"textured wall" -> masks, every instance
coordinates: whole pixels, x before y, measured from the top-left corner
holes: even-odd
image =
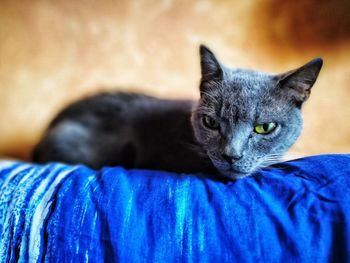
[[[204,43],[211,47],[222,61],[232,66],[250,67],[273,72],[286,70],[301,65],[316,55],[322,55],[326,61],[320,77],[304,110],[305,122],[304,133],[292,152],[306,154],[350,151],[350,61],[350,20],[346,13],[350,8],[348,0],[330,1],[262,1],[173,1],[169,0],[159,1],[142,0],[124,1],[49,1],[41,0],[6,1],[2,0],[0,7],[0,154],[25,157],[36,142],[51,118],[68,102],[98,90],[113,89],[126,89],[146,92],[153,95],[169,97],[197,97],[199,76],[198,45]]]

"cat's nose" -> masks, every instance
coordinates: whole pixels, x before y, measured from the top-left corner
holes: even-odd
[[[232,164],[236,161],[242,158],[242,155],[228,155],[224,153],[222,154],[222,158],[230,164]]]

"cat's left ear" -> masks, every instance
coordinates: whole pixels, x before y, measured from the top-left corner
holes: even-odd
[[[210,49],[203,45],[200,45],[200,57],[201,69],[202,81],[215,80],[217,80],[222,79],[223,75],[223,71],[219,63],[214,54]]]
[[[279,87],[285,90],[295,99],[297,104],[301,105],[305,101],[307,100],[311,92],[311,89],[315,82],[321,69],[324,61],[320,58],[316,58],[301,67],[291,71],[278,75],[278,83]]]

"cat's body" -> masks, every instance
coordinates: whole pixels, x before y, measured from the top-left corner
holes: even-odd
[[[45,135],[34,151],[33,160],[37,162],[59,161],[69,163],[82,163],[95,168],[114,165],[120,165],[130,168],[141,168],[163,170],[186,173],[194,173],[198,172],[214,174],[218,171],[221,175],[234,179],[244,177],[261,168],[276,162],[296,141],[302,129],[301,106],[307,98],[322,66],[322,59],[315,59],[295,70],[280,74],[269,74],[251,70],[229,68],[219,63],[212,52],[202,45],[200,49],[202,75],[200,87],[200,101],[164,100],[138,94],[116,93],[97,95],[77,102],[69,106],[54,119]]]
[[[42,162],[57,161],[69,163],[83,163],[93,168],[100,168],[104,166],[120,165],[129,168],[137,168],[154,169],[181,172],[213,172],[214,168],[209,158],[205,158],[193,135],[191,123],[191,114],[196,102],[189,100],[165,100],[139,94],[115,92],[117,93],[105,93],[90,97],[69,106],[53,120],[45,137],[36,148],[33,157],[35,162]]]

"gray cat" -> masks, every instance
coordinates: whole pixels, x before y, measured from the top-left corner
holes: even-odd
[[[297,69],[281,74],[268,74],[251,70],[229,68],[219,63],[212,52],[204,46],[200,46],[201,70],[200,97],[199,101],[181,100],[165,100],[139,94],[125,93],[104,93],[78,101],[64,109],[52,122],[43,138],[34,150],[33,161],[42,163],[56,161],[74,164],[81,163],[97,169],[106,166],[120,165],[129,168],[138,168],[164,170],[182,173],[220,174],[232,179],[242,178],[261,168],[276,162],[296,141],[302,129],[301,107],[307,98],[323,64],[322,59],[317,58]]]

